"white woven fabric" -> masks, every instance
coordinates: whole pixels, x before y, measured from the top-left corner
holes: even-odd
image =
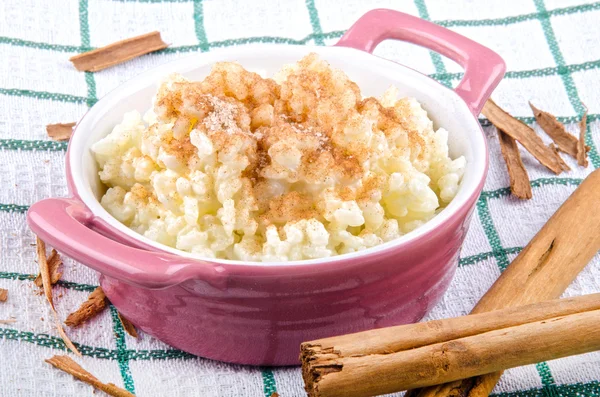
[[[0,288],[9,289],[9,301],[0,304],[0,319],[16,318],[14,325],[0,325],[0,396],[93,396],[92,388],[45,364],[43,359],[66,352],[52,324],[47,306],[28,276],[36,273],[34,238],[25,223],[26,206],[46,197],[67,195],[64,172],[64,147],[47,141],[44,126],[49,123],[76,121],[94,101],[128,78],[156,65],[196,51],[251,42],[331,45],[363,12],[380,7],[393,8],[439,22],[494,49],[506,60],[509,72],[493,95],[496,102],[514,115],[532,123],[528,100],[560,117],[575,135],[584,102],[590,111],[588,142],[592,148],[589,168],[578,167],[573,159],[563,156],[573,170],[556,177],[521,150],[534,187],[532,200],[520,201],[507,194],[508,180],[493,127],[485,127],[492,159],[484,193],[463,248],[461,264],[449,291],[427,318],[435,319],[467,314],[507,265],[584,178],[600,164],[600,23],[600,3],[581,0],[475,1],[418,0],[338,1],[314,0],[246,1],[224,0],[71,0],[67,1],[1,0],[0,11]],[[123,335],[113,310],[107,310],[87,325],[67,332],[74,341],[84,346],[84,357],[76,360],[102,380],[128,388],[139,396],[269,396],[275,390],[283,397],[304,395],[299,368],[269,369],[234,366],[181,354],[146,334],[138,340]],[[600,396],[600,352],[508,370],[495,390],[515,396]],[[67,59],[78,52],[154,30],[160,30],[171,48],[94,74],[77,73]],[[398,61],[452,85],[458,83],[460,68],[452,62],[406,43],[384,42],[374,53]],[[65,283],[54,288],[56,307],[63,319],[80,305],[97,281],[96,275],[84,266],[65,258]],[[600,292],[600,259],[598,255],[566,292],[566,296]],[[547,137],[535,126],[546,142]]]

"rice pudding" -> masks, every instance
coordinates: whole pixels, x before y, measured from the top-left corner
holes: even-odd
[[[401,98],[396,88],[391,87],[379,98],[362,98],[359,87],[340,70],[332,68],[315,54],[310,54],[295,64],[286,66],[271,79],[248,71],[236,63],[217,63],[203,81],[189,81],[179,75],[171,75],[161,82],[150,109],[143,117],[137,112],[126,113],[122,122],[91,148],[100,168],[99,176],[108,189],[101,199],[102,206],[115,218],[133,230],[157,242],[204,257],[251,261],[289,261],[327,257],[362,250],[397,238],[430,220],[454,198],[465,168],[465,157],[450,158],[448,152],[448,132],[442,128],[435,130],[426,112],[414,98]]]

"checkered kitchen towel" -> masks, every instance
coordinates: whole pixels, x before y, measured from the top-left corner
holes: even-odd
[[[441,303],[429,314],[429,319],[466,315],[497,277],[590,171],[600,166],[600,3],[581,0],[470,0],[350,0],[346,1],[306,0],[0,0],[0,287],[10,290],[9,301],[0,305],[0,319],[15,316],[17,323],[0,326],[0,396],[92,396],[92,389],[42,361],[55,354],[65,354],[65,348],[55,331],[43,297],[36,294],[30,278],[37,272],[32,234],[25,224],[25,212],[30,204],[45,197],[67,195],[64,171],[65,144],[47,140],[44,125],[78,120],[89,107],[118,84],[151,67],[193,52],[206,52],[214,48],[255,43],[332,45],[362,13],[377,7],[393,8],[434,21],[494,49],[506,60],[509,71],[493,96],[497,103],[528,123],[534,122],[527,101],[554,114],[575,134],[584,103],[589,107],[587,144],[591,146],[589,168],[579,168],[571,158],[564,157],[573,170],[556,177],[522,151],[534,189],[532,201],[519,201],[509,196],[508,180],[493,127],[485,127],[491,154],[491,169],[471,225],[456,277]],[[79,362],[102,380],[116,383],[141,396],[268,396],[276,390],[284,397],[304,395],[299,368],[255,368],[229,365],[192,356],[174,349],[144,334],[138,341],[124,334],[113,307],[80,329],[67,330],[85,355]],[[600,396],[600,352],[508,370],[494,392],[504,396]],[[157,29],[171,46],[167,49],[97,73],[78,73],[67,60],[74,54]],[[447,59],[411,45],[389,41],[379,46],[375,53],[427,73],[449,86],[458,83],[461,68]],[[57,308],[63,317],[77,308],[98,282],[94,272],[66,258],[64,280],[55,289]],[[600,292],[600,259],[598,255],[567,291],[566,296]]]

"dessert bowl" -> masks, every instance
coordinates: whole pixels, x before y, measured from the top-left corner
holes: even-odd
[[[78,123],[69,144],[66,162],[66,173],[71,197],[45,199],[33,205],[28,212],[28,223],[35,234],[58,250],[100,273],[100,283],[111,302],[140,329],[175,347],[200,356],[228,362],[255,365],[298,365],[298,348],[302,341],[374,328],[418,321],[437,303],[451,281],[474,207],[484,184],[488,162],[486,142],[477,118],[481,108],[504,74],[505,64],[496,53],[462,36],[424,20],[392,10],[379,9],[368,12],[355,23],[334,47],[260,45],[226,48],[173,61],[135,77],[101,99]],[[98,202],[104,190],[90,146],[109,133],[127,110],[145,111],[160,78],[175,71],[194,81],[206,77],[215,61],[237,61],[248,70],[271,75],[285,64],[294,62],[313,51],[354,80],[365,95],[379,95],[393,83],[404,96],[415,97],[423,106],[436,126],[450,130],[449,149],[452,156],[465,155],[467,167],[456,196],[439,214],[419,228],[395,240],[358,252],[319,259],[276,263],[250,262],[202,258],[155,242],[131,230],[111,216]],[[464,78],[455,90],[448,89],[425,75],[396,63],[371,55],[376,46],[385,39],[404,40],[436,51],[458,62],[465,70]]]

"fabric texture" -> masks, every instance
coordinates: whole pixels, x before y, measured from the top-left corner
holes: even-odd
[[[521,201],[510,196],[508,179],[494,129],[482,120],[490,151],[490,172],[476,209],[454,281],[445,296],[426,318],[436,319],[467,314],[505,268],[592,169],[600,167],[600,3],[577,0],[470,0],[380,0],[374,1],[270,0],[70,0],[66,1],[2,0],[0,4],[0,286],[9,290],[8,302],[0,303],[0,319],[16,318],[15,324],[0,325],[0,396],[93,396],[92,388],[51,367],[42,360],[56,354],[68,354],[54,327],[48,306],[31,281],[37,271],[33,234],[27,228],[24,216],[29,205],[46,197],[67,195],[64,167],[66,144],[50,141],[45,134],[45,124],[76,121],[102,96],[134,75],[166,61],[220,47],[258,43],[333,45],[349,26],[368,10],[381,7],[396,9],[434,21],[494,49],[506,60],[508,72],[492,97],[501,106],[530,125],[534,122],[527,100],[556,115],[574,135],[585,104],[589,110],[586,143],[591,147],[589,167],[583,169],[570,157],[562,155],[572,170],[556,177],[521,149],[533,186],[533,200]],[[304,395],[299,368],[258,368],[230,365],[192,356],[174,349],[144,334],[137,340],[125,334],[112,307],[83,327],[66,330],[85,356],[75,361],[104,381],[116,383],[139,396],[269,396],[276,391],[283,397]],[[495,390],[496,396],[600,396],[600,352],[507,370]],[[95,74],[76,71],[68,60],[72,55],[157,29],[171,47]],[[461,79],[461,69],[451,61],[429,51],[404,43],[385,41],[374,54],[405,64],[435,78],[452,87]],[[98,283],[95,272],[65,257],[65,275],[54,291],[56,305],[62,319],[76,309]],[[564,295],[569,296],[600,292],[600,256],[596,256]],[[547,143],[551,140],[533,125]]]

